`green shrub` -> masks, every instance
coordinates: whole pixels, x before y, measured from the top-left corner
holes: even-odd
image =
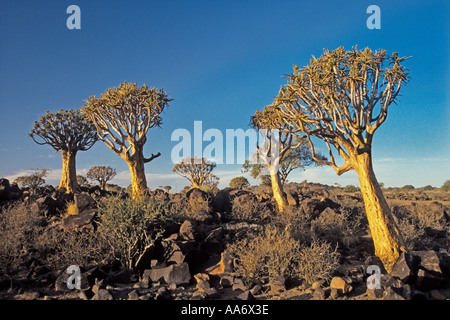
[[[416,188],[412,185],[405,185],[401,188],[403,189],[408,190],[413,190]]]
[[[344,187],[343,192],[351,193],[359,191],[359,190],[356,186],[352,185],[348,185]]]
[[[229,185],[231,188],[236,188],[241,189],[246,188],[250,186],[250,184],[246,178],[242,176],[241,176],[233,178],[230,182]]]
[[[425,191],[430,191],[434,190],[434,187],[430,185],[426,185],[428,186],[424,186],[423,189]]]
[[[446,180],[442,186],[441,189],[442,191],[446,192],[450,191],[450,180]]]
[[[151,199],[145,199],[141,201],[136,201],[131,198],[122,199],[118,197],[109,197],[100,203],[99,207],[100,221],[98,230],[110,246],[113,254],[127,269],[133,270],[136,263],[148,247],[161,237],[167,225],[179,220],[179,215],[169,208]]]

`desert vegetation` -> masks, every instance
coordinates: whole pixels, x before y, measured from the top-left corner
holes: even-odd
[[[239,298],[274,299],[406,299],[426,298],[436,299],[445,295],[450,264],[448,259],[450,194],[439,189],[423,191],[399,188],[386,192],[386,199],[404,237],[408,257],[416,257],[413,264],[407,264],[412,276],[404,280],[402,258],[389,274],[384,271],[382,293],[367,290],[367,265],[382,265],[376,256],[361,191],[348,192],[339,187],[308,183],[286,183],[284,187],[288,203],[283,214],[279,214],[270,186],[252,186],[221,189],[213,194],[194,187],[176,194],[160,190],[148,191],[144,198],[136,200],[123,188],[118,191],[105,191],[97,187],[81,187],[78,193],[70,193],[48,186],[37,188],[33,193],[27,188],[20,188],[1,179],[0,239],[3,245],[0,249],[0,297],[5,298],[102,299],[101,292],[114,299],[127,299],[131,297],[142,299],[225,299]],[[70,264],[82,266],[83,288],[72,292],[65,286],[68,275],[65,271]],[[432,275],[422,273],[437,261]],[[342,289],[335,287],[338,281],[342,281]],[[161,287],[170,288],[162,293]]]
[[[296,66],[273,103],[254,113],[250,124],[265,137],[257,146],[257,163],[244,163],[243,172],[261,180],[261,185],[252,186],[244,176],[234,177],[227,188],[219,189],[219,178],[213,172],[217,164],[205,158],[189,157],[173,165],[173,172],[190,182],[182,192],[171,192],[171,185],[152,190],[147,187],[144,165],[159,157],[159,153],[144,158],[144,146],[148,130],[162,125],[162,115],[171,100],[163,89],[154,89],[125,82],[96,97],[91,96],[80,110],[48,112],[35,122],[30,135],[36,143],[50,146],[63,156],[62,182],[56,188],[45,184],[46,169],[38,169],[12,183],[6,179],[0,179],[0,270],[0,298],[9,299],[233,299],[450,299],[449,213],[450,199],[448,179],[441,188],[405,186],[398,188],[386,188],[377,181],[372,165],[372,142],[374,133],[386,120],[389,106],[397,101],[401,87],[407,82],[409,72],[396,52],[389,56],[385,50],[378,51],[338,48],[310,61],[310,65],[300,68]],[[78,151],[87,151],[98,139],[125,160],[130,170],[131,182],[129,188],[107,185],[117,173],[111,166],[93,166],[84,177],[76,174],[76,156]],[[286,180],[293,170],[301,170],[310,165],[329,165],[339,175],[354,169],[359,177],[359,186],[329,186],[305,181],[298,183]],[[81,271],[80,289],[72,290],[67,286],[69,266],[79,266]],[[374,289],[367,286],[368,268],[375,265],[381,270],[381,288]],[[321,155],[313,138],[326,145],[328,156]],[[337,165],[336,153],[342,158],[343,164]],[[99,186],[91,186],[87,180],[98,182]]]

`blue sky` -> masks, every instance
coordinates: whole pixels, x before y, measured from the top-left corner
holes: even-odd
[[[174,129],[183,128],[192,131],[195,120],[202,121],[203,129],[216,128],[225,133],[225,129],[248,129],[249,118],[255,111],[270,103],[286,80],[283,75],[290,73],[294,64],[301,66],[308,64],[311,55],[319,56],[325,48],[334,49],[340,46],[350,49],[354,45],[399,52],[399,56],[413,56],[405,64],[411,71],[411,81],[403,88],[399,104],[391,106],[388,118],[375,135],[373,146],[374,167],[378,180],[389,186],[412,184],[418,187],[430,184],[438,187],[450,177],[449,110],[449,41],[450,1],[244,1],[80,1],[2,1],[0,5],[0,176],[12,179],[33,167],[52,169],[47,182],[57,186],[61,169],[61,156],[50,147],[37,145],[27,135],[35,120],[46,111],[81,107],[89,96],[98,95],[125,81],[165,89],[173,101],[163,115],[163,127],[148,131],[145,155],[160,151],[163,155],[145,166],[149,186],[172,185],[177,191],[188,182],[172,173],[171,150],[177,143],[169,139]],[[83,174],[93,165],[110,165],[120,173],[112,182],[125,186],[129,184],[128,168],[123,160],[107,148],[101,141],[86,152],[80,152],[77,157],[77,171]],[[327,166],[293,173],[289,180],[358,185],[356,173],[347,173],[339,177]],[[81,10],[81,30],[70,30],[66,28],[67,6],[77,4]],[[381,10],[381,30],[369,30],[366,26],[367,6],[377,4]],[[240,165],[219,165],[215,172],[221,179],[221,187],[225,187],[231,178],[240,174]]]

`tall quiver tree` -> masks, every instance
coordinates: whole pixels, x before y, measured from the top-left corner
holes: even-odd
[[[78,189],[76,174],[76,156],[79,151],[86,151],[91,148],[98,138],[97,137],[95,127],[81,115],[79,110],[71,110],[67,111],[60,110],[56,113],[46,112],[46,114],[41,116],[39,120],[35,122],[33,127],[30,132],[29,136],[39,145],[49,145],[58,152],[62,152],[62,177],[58,188],[65,188],[67,193],[74,192]]]
[[[390,56],[383,50],[374,52],[370,49],[360,50],[353,48],[350,52],[341,47],[331,52],[326,50],[321,57],[311,59],[310,65],[300,69],[294,65],[294,72],[288,76],[288,84],[281,89],[273,104],[266,107],[276,114],[272,122],[277,126],[290,132],[301,132],[306,134],[315,160],[330,166],[340,175],[350,170],[355,170],[358,175],[366,212],[375,248],[375,253],[382,261],[388,272],[404,249],[402,238],[393,216],[375,176],[372,165],[372,141],[374,133],[386,119],[389,106],[396,101],[402,85],[408,81],[408,70],[400,64],[408,58],[399,58],[397,52]],[[322,160],[317,157],[311,137],[323,140],[328,148],[330,160]],[[336,151],[345,162],[341,165],[337,165],[334,155]]]
[[[139,199],[147,189],[147,183],[145,175],[144,164],[153,160],[161,155],[159,152],[149,158],[145,158],[143,154],[143,149],[147,139],[146,134],[149,129],[162,124],[162,119],[160,115],[168,105],[171,100],[162,89],[150,89],[144,84],[141,88],[136,85],[125,82],[116,87],[110,88],[98,98],[93,96],[88,99],[82,110],[86,117],[95,125],[99,138],[113,151],[125,160],[128,164],[131,176],[132,192],[133,199]]]

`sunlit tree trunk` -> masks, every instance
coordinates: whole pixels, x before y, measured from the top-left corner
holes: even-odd
[[[136,200],[141,199],[147,189],[147,183],[145,173],[144,165],[145,163],[142,148],[136,148],[131,159],[126,160],[129,167],[131,177],[132,193],[132,197]]]
[[[355,169],[358,174],[362,195],[364,201],[366,213],[375,248],[375,255],[381,259],[387,271],[390,272],[394,264],[402,251],[404,251],[403,241],[396,223],[375,176],[372,166],[371,154],[366,153],[357,156],[357,165]]]
[[[62,175],[60,183],[59,188],[65,188],[67,193],[75,192],[78,188],[76,176],[76,152],[71,152],[64,150],[62,152],[62,164],[63,162],[62,171]]]
[[[284,194],[279,172],[271,168],[270,169],[271,185],[272,187],[273,197],[277,205],[277,208],[279,213],[283,213],[284,212],[287,205],[287,200]]]

